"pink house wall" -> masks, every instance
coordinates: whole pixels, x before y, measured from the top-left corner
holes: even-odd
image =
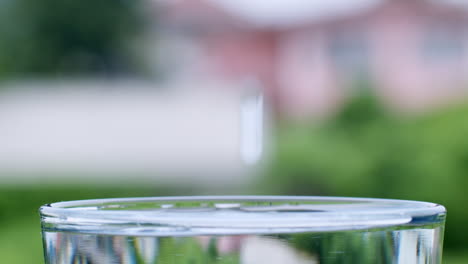
[[[384,99],[394,106],[405,109],[423,109],[446,101],[465,94],[465,87],[468,82],[467,74],[468,57],[466,51],[468,41],[465,36],[463,45],[465,50],[461,57],[454,61],[447,61],[431,62],[425,61],[421,51],[425,35],[431,26],[436,26],[442,23],[453,23],[453,25],[462,27],[461,33],[468,29],[468,22],[464,17],[468,14],[454,10],[433,8],[419,1],[414,2],[412,7],[407,3],[398,1],[393,5],[388,6],[375,15],[371,20],[375,53],[374,58],[374,75]]]
[[[201,44],[204,48],[204,52],[207,59],[211,62],[210,69],[215,76],[228,79],[239,80],[248,80],[255,79],[260,81],[263,85],[266,94],[271,98],[276,98],[276,90],[277,82],[274,70],[276,66],[276,41],[275,39],[276,35],[269,32],[240,31],[235,33],[231,32],[220,33],[206,37]]]
[[[278,58],[278,66],[276,70],[276,75],[279,81],[279,97],[281,97],[281,108],[290,115],[296,116],[300,116],[306,113],[321,116],[331,111],[341,99],[342,94],[338,85],[326,53],[326,41],[325,34],[319,30],[307,29],[296,32],[288,32],[283,34],[279,41],[277,54]]]

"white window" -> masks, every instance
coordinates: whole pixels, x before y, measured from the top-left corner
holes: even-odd
[[[434,25],[429,25],[427,29],[423,32],[422,47],[422,53],[424,62],[429,63],[452,63],[461,62],[465,52],[464,33],[460,26],[454,23],[441,23]]]
[[[364,31],[349,30],[345,31],[336,31],[331,33],[329,37],[328,48],[328,52],[333,65],[339,70],[353,74],[367,72],[369,65],[370,49],[367,35]]]

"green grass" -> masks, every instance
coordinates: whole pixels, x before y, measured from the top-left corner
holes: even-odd
[[[443,258],[443,263],[446,264],[464,264],[468,263],[468,252],[458,251],[448,251],[444,253]]]
[[[42,241],[41,239],[40,226],[38,216],[35,219],[23,217],[19,219],[11,219],[6,223],[2,224],[1,228],[0,243],[0,254],[2,257],[2,263],[13,263],[17,264],[36,263],[43,263]]]

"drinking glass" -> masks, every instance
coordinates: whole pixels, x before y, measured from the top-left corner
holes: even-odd
[[[437,264],[441,263],[443,234],[446,211],[443,206],[431,203],[413,201],[363,198],[275,196],[201,196],[197,197],[163,197],[106,199],[60,202],[42,206],[40,210],[46,264],[82,264],[86,263],[111,264],[280,264],[336,264],[340,263],[361,264]]]

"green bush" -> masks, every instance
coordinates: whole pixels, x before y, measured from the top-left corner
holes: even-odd
[[[396,118],[382,110],[375,98],[367,94],[353,99],[335,118],[323,123],[298,124],[284,123],[280,125],[277,135],[276,155],[261,184],[269,193],[305,195],[325,195],[371,197],[425,200],[445,205],[449,211],[446,236],[446,245],[450,248],[461,248],[468,244],[468,226],[464,226],[468,219],[468,210],[464,209],[468,201],[465,188],[468,184],[468,120],[468,106],[462,105],[421,115]]]

